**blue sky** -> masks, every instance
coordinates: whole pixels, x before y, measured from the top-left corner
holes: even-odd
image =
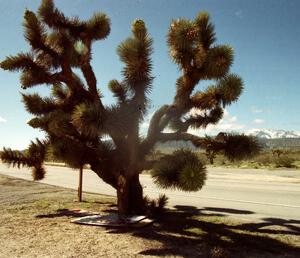
[[[144,19],[150,34],[154,39],[153,70],[154,81],[151,96],[152,102],[150,114],[160,105],[166,103],[171,103],[175,90],[175,82],[179,75],[178,68],[170,60],[166,43],[166,34],[172,19],[181,18],[188,18],[193,19],[199,11],[208,11],[216,28],[216,32],[219,44],[229,44],[235,49],[235,60],[231,71],[240,75],[245,83],[245,89],[238,102],[227,108],[223,119],[220,124],[215,127],[209,127],[204,133],[214,133],[218,130],[230,130],[247,131],[253,128],[262,128],[292,130],[300,131],[299,99],[300,95],[300,31],[299,20],[300,0],[226,0],[167,0],[163,1],[147,0],[68,0],[60,1],[56,0],[56,5],[67,15],[76,15],[83,19],[89,17],[96,11],[104,12],[111,18],[111,33],[106,40],[97,42],[93,48],[93,66],[98,79],[98,86],[104,94],[104,103],[110,103],[114,100],[107,88],[108,81],[112,79],[121,79],[120,72],[123,66],[119,61],[116,51],[118,44],[130,35],[131,22],[136,18]],[[7,72],[0,70],[0,147],[7,146],[14,148],[25,148],[31,139],[43,136],[40,132],[29,127],[26,123],[31,117],[25,110],[21,102],[20,91],[19,74]],[[0,21],[0,60],[4,60],[5,56],[28,50],[28,47],[22,35],[22,21],[25,8],[36,11],[40,2],[36,0],[0,0],[0,8],[1,12]],[[44,86],[39,86],[29,91],[47,95],[48,89]],[[204,85],[199,83],[198,90]],[[146,120],[143,129],[148,124]]]

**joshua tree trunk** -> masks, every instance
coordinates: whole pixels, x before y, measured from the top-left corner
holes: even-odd
[[[137,214],[141,214],[144,210],[143,193],[143,189],[140,183],[139,178],[139,174],[136,174],[132,176],[128,176],[120,175],[118,181],[117,197],[118,205],[118,210],[120,215]]]

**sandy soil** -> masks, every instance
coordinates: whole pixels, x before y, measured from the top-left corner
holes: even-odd
[[[91,257],[125,257],[129,255],[134,258],[140,252],[148,248],[161,247],[160,243],[156,241],[146,241],[133,236],[130,234],[110,234],[107,229],[101,227],[83,226],[71,223],[72,217],[66,216],[60,216],[56,211],[63,208],[88,208],[94,211],[103,211],[110,208],[114,200],[110,197],[105,197],[97,198],[97,202],[79,204],[73,201],[76,196],[76,192],[67,189],[43,185],[22,180],[9,178],[0,176],[0,207],[1,211],[0,218],[1,223],[0,230],[0,241],[2,245],[0,252],[0,257]],[[85,198],[90,200],[95,199],[94,195],[85,195]],[[36,217],[41,215],[41,219]]]

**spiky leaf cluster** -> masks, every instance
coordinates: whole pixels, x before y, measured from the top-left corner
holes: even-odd
[[[85,163],[88,163],[88,160],[93,158],[93,157],[90,151],[89,151],[84,143],[67,138],[57,137],[52,137],[51,136],[50,141],[52,148],[52,152],[54,156],[54,157],[58,157],[66,163],[69,167],[74,168],[78,168],[82,167]]]
[[[204,165],[201,161],[197,156],[197,155],[190,151],[181,149],[174,152],[173,154],[164,156],[155,164],[151,174],[155,182],[158,186],[162,188],[166,188],[177,189],[185,191],[197,191],[201,189],[205,182],[206,178],[206,170]]]
[[[209,14],[206,12],[200,12],[197,16],[195,20],[195,22],[197,26],[199,29],[199,37],[200,41],[205,49],[208,49],[216,40],[214,29],[214,25],[211,23]]]
[[[176,110],[170,118],[168,126],[175,131],[186,132],[189,128],[198,129],[204,128],[211,124],[215,124],[219,122],[223,114],[222,108],[236,101],[240,95],[243,89],[243,82],[241,78],[234,74],[230,74],[230,67],[233,62],[233,48],[227,45],[217,45],[213,24],[211,23],[209,15],[202,11],[194,20],[180,19],[174,20],[169,28],[168,39],[169,51],[172,58],[182,71],[182,75],[178,79],[176,83],[177,88],[173,104]],[[216,83],[194,94],[192,93],[199,83],[205,80],[212,80]],[[196,115],[189,112],[194,108],[199,110],[201,114]]]
[[[133,36],[122,42],[119,46],[117,50],[119,56],[121,60],[126,65],[122,72],[124,76],[125,81],[128,85],[133,91],[144,90],[149,91],[150,89],[151,78],[150,74],[152,67],[151,62],[149,57],[152,52],[152,40],[147,34],[144,22],[141,20],[135,20],[132,26],[132,30]]]
[[[105,115],[103,109],[98,105],[94,103],[81,103],[75,107],[75,109],[72,115],[72,122],[76,127],[79,131],[81,133],[84,135],[92,137],[97,137],[97,136],[102,134],[104,130],[104,125]]]
[[[22,88],[24,89],[41,84],[52,85],[52,95],[48,97],[42,97],[37,94],[22,94],[26,110],[35,116],[27,123],[33,127],[45,131],[55,148],[58,158],[62,159],[63,154],[68,157],[68,161],[74,168],[76,163],[81,165],[88,161],[86,156],[79,154],[86,152],[93,146],[95,152],[99,134],[92,134],[90,130],[86,131],[87,126],[82,125],[83,120],[89,124],[100,119],[89,121],[86,115],[80,122],[78,118],[80,111],[85,104],[87,108],[92,105],[91,100],[98,100],[93,105],[103,107],[96,86],[96,79],[90,66],[91,56],[91,42],[105,38],[110,33],[110,22],[107,16],[101,13],[95,13],[89,20],[81,21],[76,18],[68,18],[55,7],[52,0],[43,0],[36,15],[33,11],[26,10],[24,16],[24,36],[31,47],[30,52],[7,57],[1,64],[2,69],[22,72],[21,79]],[[35,167],[36,173],[42,175],[42,168],[21,153],[6,150],[3,155],[5,161],[14,165],[25,165]],[[87,85],[73,72],[72,68],[79,68],[82,72]],[[68,150],[73,154],[66,155],[64,146],[69,146]],[[40,155],[39,162],[41,163],[44,155]],[[32,142],[29,152],[34,147]],[[55,140],[60,143],[55,145]],[[74,147],[72,152],[70,146]],[[70,158],[72,155],[77,157]]]
[[[15,167],[15,166],[19,168],[24,166],[27,167],[31,167],[32,169],[32,175],[34,180],[39,180],[43,179],[45,174],[45,170],[43,166],[44,159],[45,159],[48,142],[44,141],[41,141],[37,139],[36,142],[31,142],[29,147],[26,151],[20,152],[22,151],[16,151],[12,150],[9,148],[4,148],[2,153],[1,151],[1,160],[5,163],[7,163]]]
[[[207,136],[203,139],[202,144],[206,151],[206,155],[212,165],[214,157],[218,154],[216,153],[223,154],[231,161],[246,159],[251,158],[259,153],[262,147],[257,138],[251,136],[247,136],[243,134],[231,133],[219,133],[216,137]]]
[[[118,99],[119,103],[124,103],[126,101],[127,97],[127,91],[126,86],[121,84],[116,80],[111,80],[108,86],[111,91],[117,99]]]
[[[37,94],[22,94],[23,100],[23,102],[27,111],[32,114],[35,115],[40,115],[49,113],[55,110],[57,105],[56,104],[54,100],[54,99],[46,97],[47,98],[43,98],[41,97]]]
[[[63,29],[68,30],[71,35],[76,39],[83,39],[87,38],[91,40],[98,40],[103,39],[109,35],[110,31],[110,22],[108,18],[105,14],[101,13],[96,13],[87,21],[82,21],[77,18],[71,18],[71,19],[67,17],[55,7],[52,0],[43,0],[38,12],[43,22],[51,28],[58,30],[62,30]]]
[[[225,156],[231,161],[244,159],[248,159],[259,153],[261,149],[261,147],[258,141],[255,137],[249,136],[247,136],[243,134],[239,135],[230,133],[226,134],[223,134],[220,140],[223,141],[223,151]]]

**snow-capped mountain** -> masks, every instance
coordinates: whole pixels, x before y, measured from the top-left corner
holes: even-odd
[[[277,130],[267,129],[252,129],[247,132],[247,135],[250,135],[255,136],[261,138],[271,139],[280,138],[300,138],[300,132],[294,131]]]

